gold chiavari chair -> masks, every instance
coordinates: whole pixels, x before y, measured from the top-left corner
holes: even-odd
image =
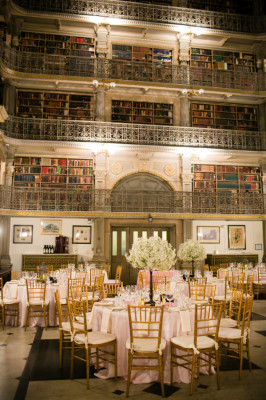
[[[63,319],[62,311],[61,307],[59,291],[57,290],[55,293],[55,303],[57,308],[59,324],[59,359],[60,369],[62,368],[63,352],[63,350],[67,349],[71,349],[71,333],[70,322],[64,322]]]
[[[216,369],[217,381],[217,388],[220,389],[219,374],[219,362],[218,339],[218,332],[222,309],[222,305],[215,305],[210,304],[206,305],[200,304],[202,305],[195,304],[194,331],[194,335],[178,336],[171,339],[171,384],[173,384],[173,368],[178,367],[183,367],[191,372],[190,394],[191,396],[193,392],[194,378],[196,370],[199,377],[199,367],[209,366],[209,373],[213,365]]]
[[[245,298],[244,305],[244,309],[240,328],[230,328],[220,327],[219,331],[218,336],[219,345],[224,345],[221,348],[221,355],[228,357],[240,359],[239,375],[240,380],[242,375],[243,357],[244,349],[247,354],[249,365],[249,370],[252,371],[251,363],[249,345],[249,333],[250,323],[252,312],[253,302],[254,296],[250,296]]]
[[[224,269],[228,268],[229,264],[227,263],[220,263],[219,265],[220,269]]]
[[[74,300],[68,300],[68,312],[70,321],[72,342],[71,357],[70,377],[72,380],[74,367],[74,359],[78,359],[86,363],[86,385],[89,390],[89,369],[91,362],[91,358],[96,358],[96,369],[99,369],[100,364],[110,363],[114,365],[115,373],[115,380],[117,377],[117,341],[115,335],[101,331],[88,332],[87,325],[87,315],[85,302],[78,302]],[[76,326],[77,322],[81,325],[80,326]],[[83,323],[81,324],[81,318],[83,319]],[[108,345],[109,349],[105,349]],[[94,354],[91,350],[95,350]],[[113,349],[111,350],[109,346]]]
[[[209,265],[207,264],[206,263],[203,267],[203,272],[208,271],[209,271]]]
[[[1,311],[2,327],[4,331],[5,321],[5,320],[7,316],[11,316],[16,317],[17,321],[17,327],[19,324],[19,309],[20,301],[16,298],[6,298],[4,295],[3,283],[3,279],[1,277],[0,280],[0,307]]]
[[[205,287],[205,298],[208,302],[212,302],[213,303],[215,296],[216,288],[216,284],[206,284]]]
[[[206,285],[204,284],[197,284],[197,282],[191,280],[190,279],[188,283],[189,293],[189,297],[195,302],[199,302],[201,301],[206,302],[205,295],[205,291]]]
[[[128,377],[127,381],[126,398],[129,394],[131,375],[132,370],[155,370],[159,371],[161,386],[161,391],[163,398],[165,394],[164,389],[163,364],[163,352],[166,346],[166,341],[161,336],[162,332],[163,306],[149,307],[151,306],[134,306],[128,305],[128,310],[130,337],[125,344],[128,351]],[[152,364],[146,362],[152,360],[153,360]],[[141,361],[145,361],[142,364]]]
[[[108,279],[109,279],[111,270],[111,265],[109,264],[101,264],[100,267],[101,271],[106,271]]]
[[[23,277],[22,276],[23,271],[19,270],[12,270],[11,273],[11,280],[19,280]]]
[[[29,323],[29,319],[33,317],[44,317],[45,328],[47,329],[49,318],[49,302],[45,300],[46,290],[46,282],[41,282],[36,279],[26,279],[27,297],[26,320],[25,327],[25,331]]]
[[[215,277],[217,276],[217,272],[220,267],[218,266],[210,266],[210,270],[213,274],[214,278]]]
[[[252,296],[253,292],[253,282],[254,278],[253,274],[248,274],[247,277],[246,282],[244,284],[244,296]]]
[[[145,271],[140,271],[138,274],[139,283],[140,289],[143,289],[149,287],[149,282],[147,278],[147,272]]]
[[[229,270],[224,268],[219,268],[217,271],[217,278],[220,279],[227,279],[228,281],[229,275]]]
[[[220,325],[221,327],[234,328],[239,327],[240,323],[241,313],[243,301],[243,290],[233,289],[231,293],[231,297],[229,305],[228,316],[224,318],[221,318]]]
[[[257,299],[259,298],[259,294],[261,293],[266,294],[266,268],[264,267],[261,267],[257,268],[257,279],[253,281],[253,287],[254,295],[257,295]]]
[[[153,289],[155,292],[160,291],[166,292],[169,291],[170,287],[170,280],[165,276],[163,277],[159,275],[155,275],[152,277],[153,283]]]

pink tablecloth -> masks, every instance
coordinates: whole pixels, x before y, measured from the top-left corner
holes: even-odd
[[[129,324],[127,310],[123,311],[112,311],[111,316],[111,325],[110,332],[117,337],[118,375],[126,379],[127,377],[127,367],[128,359],[126,345],[126,341],[129,336]],[[165,312],[163,317],[162,338],[166,339],[167,344],[164,353],[164,379],[165,383],[170,383],[170,341],[172,337],[182,335],[193,334],[194,309],[190,313],[190,322],[191,328],[190,332],[183,332],[180,315],[180,311]],[[134,384],[143,383],[148,383],[156,381],[159,381],[159,374],[155,371],[145,370],[147,371],[132,371],[131,380]],[[190,372],[182,368],[175,368],[173,380],[176,382],[190,383]],[[93,330],[100,330],[103,310],[104,307],[94,306]],[[114,377],[113,366],[107,365],[107,369],[99,372],[97,376],[104,379]]]
[[[4,287],[5,297],[12,298],[14,294],[15,290],[15,285],[17,285],[17,298],[20,302],[19,311],[19,326],[25,326],[26,318],[27,289],[25,284],[7,282]],[[59,289],[59,285],[55,284],[51,284],[46,287],[46,301],[49,301],[49,326],[54,326],[54,318],[55,300],[54,293]],[[30,326],[44,326],[44,318],[40,317],[36,317],[34,318],[30,318],[29,322]],[[16,324],[16,317],[7,317],[6,324],[13,326]],[[62,293],[61,297],[64,297],[64,291],[66,294],[66,287],[60,287]]]

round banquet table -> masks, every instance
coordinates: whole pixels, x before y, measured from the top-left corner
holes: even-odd
[[[171,356],[170,343],[171,338],[177,336],[182,335],[193,334],[194,324],[194,308],[189,311],[190,324],[191,330],[183,332],[180,312],[175,308],[170,307],[168,312],[165,310],[163,317],[162,330],[162,336],[166,341],[166,348],[164,352],[164,383],[170,383],[170,360]],[[126,347],[126,341],[129,337],[129,326],[128,313],[126,309],[120,311],[112,310],[110,318],[110,332],[116,336],[117,340],[117,375],[127,380],[128,360],[128,355]],[[131,376],[131,382],[137,384],[159,381],[159,372],[149,370],[137,371],[133,370]],[[173,381],[177,382],[190,383],[190,375],[189,371],[183,368],[178,367],[174,368]],[[94,305],[93,331],[97,331],[101,330],[103,307]],[[95,375],[100,378],[105,379],[114,377],[114,366],[106,363],[106,369],[104,369]],[[202,367],[201,372],[208,373],[208,369]]]
[[[26,320],[26,315],[27,293],[26,284],[12,281],[5,283],[4,291],[5,297],[10,298],[16,298],[20,301],[19,310],[19,326],[25,326]],[[49,300],[49,326],[54,326],[55,299],[55,293],[58,289],[59,291],[61,299],[66,297],[67,289],[67,285],[51,284],[46,285],[46,294],[45,298],[47,303]],[[44,317],[31,317],[29,321],[29,326],[44,326]],[[16,317],[6,317],[6,324],[13,326],[16,324]]]

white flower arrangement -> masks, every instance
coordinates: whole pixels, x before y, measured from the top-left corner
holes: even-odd
[[[140,238],[136,240],[128,254],[126,254],[126,259],[134,268],[138,268],[152,270],[169,270],[176,262],[176,250],[165,240],[163,240],[159,237],[151,237],[148,239],[144,238]]]
[[[180,245],[177,256],[182,260],[185,261],[191,261],[202,260],[206,258],[206,253],[204,247],[197,242],[192,240],[193,239],[188,239],[188,240]]]

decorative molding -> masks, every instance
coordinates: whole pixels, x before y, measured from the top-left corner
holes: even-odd
[[[164,168],[164,171],[165,175],[172,177],[172,176],[176,174],[176,168],[174,166],[170,165],[166,165]]]
[[[117,162],[113,164],[112,164],[110,168],[110,170],[114,175],[118,175],[122,173],[123,169],[122,165],[118,162]]]

